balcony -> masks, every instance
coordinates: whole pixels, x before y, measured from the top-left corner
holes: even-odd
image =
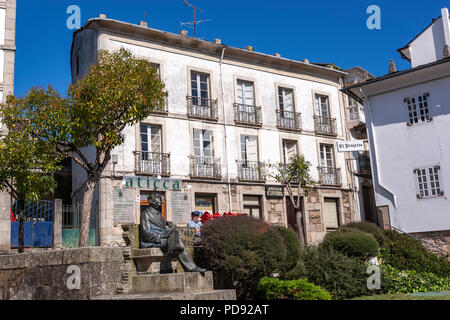
[[[216,99],[209,99],[197,97],[187,96],[186,98],[188,110],[188,117],[209,120],[213,120],[217,121],[218,118],[217,101]]]
[[[221,171],[220,158],[207,157],[195,156],[190,156],[190,178],[213,179],[221,179]]]
[[[314,116],[315,130],[316,134],[320,134],[332,136],[337,136],[336,120],[337,119],[333,118],[318,116]]]
[[[155,175],[170,176],[170,154],[153,152],[139,151],[135,151],[135,166],[136,174],[149,175]]]
[[[237,161],[238,169],[238,177],[240,181],[249,181],[262,182],[266,180],[263,171],[263,166],[261,162],[257,161],[251,161],[239,160]]]
[[[254,126],[262,126],[262,122],[261,107],[252,105],[248,105],[236,103],[232,106],[234,107],[235,123],[240,124]]]
[[[318,167],[319,173],[319,182],[321,185],[336,186],[341,186],[341,172],[340,168],[330,167]]]
[[[282,129],[296,131],[301,131],[301,114],[299,113],[288,111],[276,110],[277,116],[277,125],[279,129]]]
[[[167,115],[168,113],[168,98],[166,95],[164,98],[164,104],[160,106],[154,108],[151,112],[153,114],[158,114]]]

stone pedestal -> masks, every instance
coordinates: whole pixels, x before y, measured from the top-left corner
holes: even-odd
[[[11,211],[10,207],[11,199],[8,193],[4,192],[0,192],[0,252],[9,252],[11,248],[10,246],[11,228]]]

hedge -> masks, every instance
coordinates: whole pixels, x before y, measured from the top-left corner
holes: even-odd
[[[263,277],[260,281],[258,287],[259,296],[263,299],[270,300],[279,300],[283,299],[294,300],[331,300],[331,296],[329,292],[320,287],[308,282],[306,279],[288,280],[281,280],[274,278]]]

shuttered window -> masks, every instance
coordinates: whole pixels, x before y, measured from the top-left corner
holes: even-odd
[[[162,152],[161,135],[161,127],[154,125],[150,125],[140,124],[141,144],[141,151],[161,153]]]
[[[245,81],[241,80],[237,80],[237,103],[246,105],[250,105],[253,106],[254,104],[254,93],[253,82]]]
[[[315,103],[316,115],[320,116],[321,117],[330,117],[329,106],[328,98],[327,96],[319,95],[315,95]]]
[[[195,97],[207,99],[209,98],[209,76],[206,74],[196,72],[192,71],[191,74],[191,91],[192,97]]]
[[[194,129],[194,155],[198,157],[207,157],[209,158],[213,156],[212,135],[212,131],[206,130]]]
[[[257,137],[255,136],[241,135],[241,160],[250,161],[258,161]]]
[[[336,229],[339,227],[338,210],[338,200],[336,199],[330,198],[326,198],[324,199],[323,208],[323,214],[324,222],[326,229]]]
[[[295,112],[294,111],[294,106],[293,91],[294,90],[280,87],[278,88],[279,100],[279,106],[281,111]]]
[[[283,159],[284,163],[289,163],[290,159],[295,155],[297,154],[297,142],[295,141],[283,140]]]

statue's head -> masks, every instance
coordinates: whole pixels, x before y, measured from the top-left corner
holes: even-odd
[[[157,193],[151,193],[148,198],[150,205],[154,208],[158,210],[160,210],[160,209],[162,205],[162,198],[161,194]]]

